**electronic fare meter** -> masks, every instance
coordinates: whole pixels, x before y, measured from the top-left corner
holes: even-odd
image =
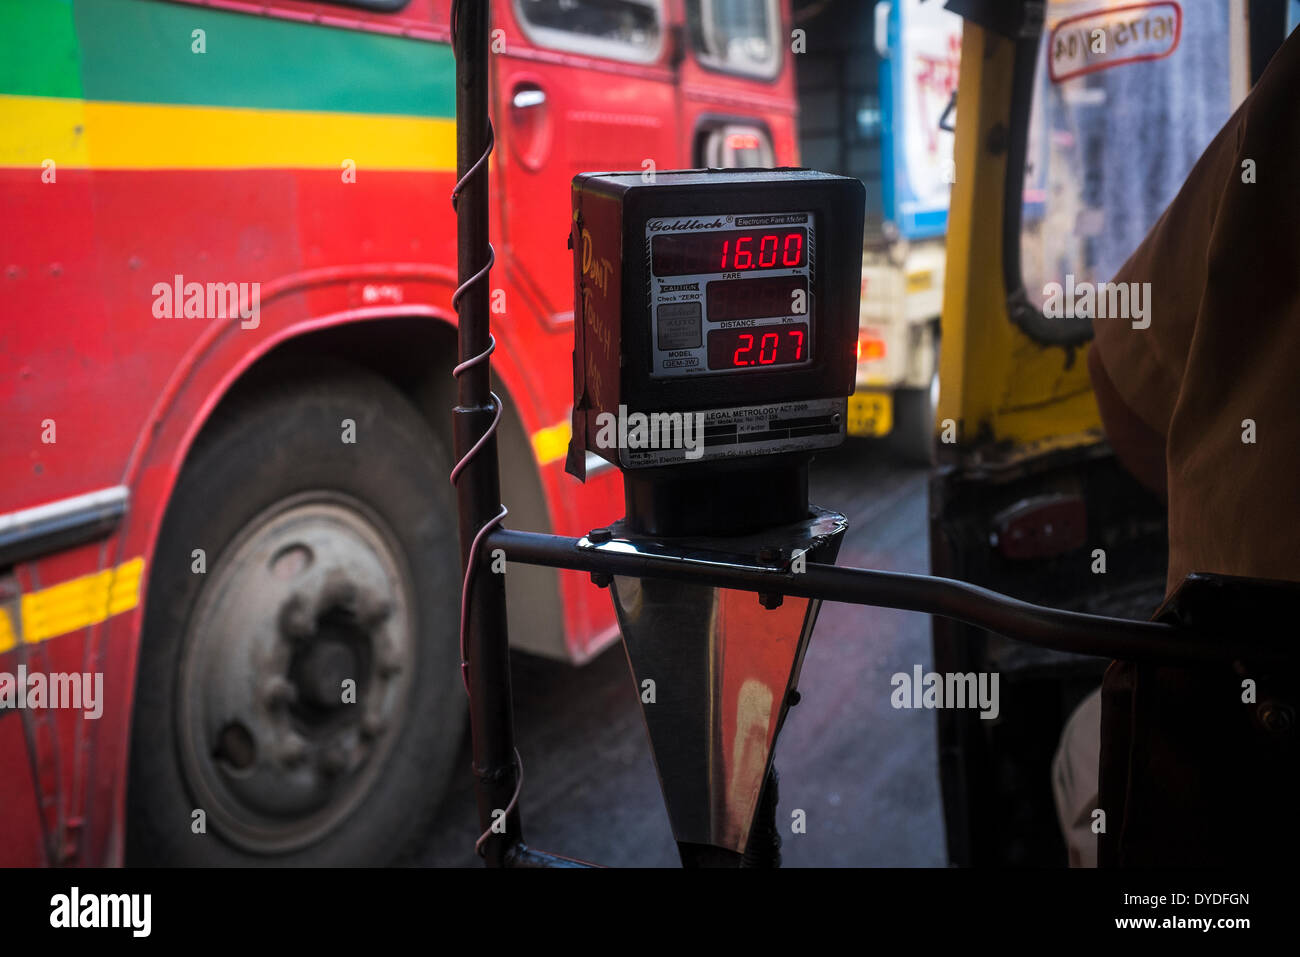
[[[586,453],[594,453],[632,475],[667,470],[680,474],[719,474],[774,457],[798,457],[842,443],[845,433],[845,404],[854,389],[865,196],[859,180],[800,169],[708,170],[581,174],[572,181],[572,244],[575,273],[574,409],[568,471],[585,478]]]

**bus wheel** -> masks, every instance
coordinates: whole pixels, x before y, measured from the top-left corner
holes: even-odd
[[[181,474],[155,551],[137,680],[129,780],[128,863],[344,865],[390,863],[412,850],[427,830],[460,746],[465,714],[457,641],[459,565],[447,452],[407,398],[377,376],[344,369],[241,398],[206,429]]]

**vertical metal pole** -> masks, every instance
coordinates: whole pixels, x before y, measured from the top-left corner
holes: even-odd
[[[511,803],[517,784],[504,577],[498,574],[476,574],[466,607],[467,624],[466,645],[476,795],[481,829],[486,833]],[[489,3],[485,0],[459,0],[455,34],[457,147],[458,180],[463,178],[489,148]],[[463,574],[468,574],[471,545],[480,529],[498,515],[501,507],[496,439],[492,434],[464,466],[457,482],[459,531]],[[462,288],[490,261],[489,233],[488,165],[485,161],[462,187],[458,202],[458,277]],[[496,414],[491,388],[490,362],[484,361],[464,370],[458,379],[458,405],[453,411],[453,434],[459,462],[491,428]],[[458,307],[459,359],[463,363],[489,350],[489,284],[486,276],[463,290]],[[482,846],[487,866],[502,866],[512,849],[523,840],[518,807],[505,814],[505,833],[490,833]]]

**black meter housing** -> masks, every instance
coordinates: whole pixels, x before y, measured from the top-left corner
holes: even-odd
[[[588,451],[624,470],[629,522],[648,532],[694,534],[707,529],[739,532],[807,515],[806,463],[813,452],[840,444],[845,434],[845,401],[855,387],[865,191],[857,180],[804,169],[702,170],[580,174],[572,183],[575,296],[574,408],[567,470],[583,479]],[[703,425],[702,447],[649,447],[610,442],[609,422],[691,414]],[[723,516],[708,485],[724,482],[737,514]],[[667,518],[659,506],[675,500]]]

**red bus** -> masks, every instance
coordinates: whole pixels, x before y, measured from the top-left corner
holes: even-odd
[[[449,0],[3,0],[0,16],[0,614],[0,864],[340,864],[397,860],[423,833],[453,768],[465,722],[456,639],[459,567],[449,473],[454,354],[454,67],[448,35]],[[577,171],[796,164],[789,0],[493,0],[493,294],[496,388],[508,405],[502,432],[503,495],[514,527],[576,534],[622,514],[618,473],[596,469],[584,485],[563,473],[571,401],[572,289],[566,238],[570,179]],[[580,574],[509,568],[511,637],[520,649],[582,662],[617,637],[608,598]]]

